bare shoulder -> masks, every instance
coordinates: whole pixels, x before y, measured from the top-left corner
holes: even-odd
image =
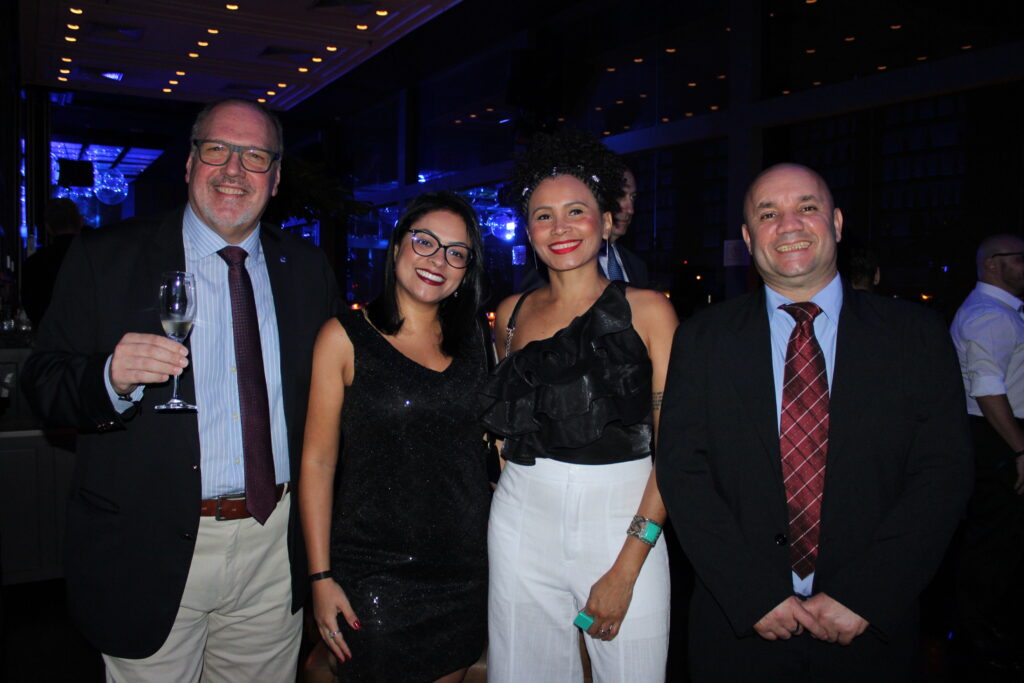
[[[669,326],[673,328],[679,323],[675,311],[668,298],[661,292],[657,290],[626,287],[626,297],[630,307],[635,324],[646,327],[655,326],[653,327]]]

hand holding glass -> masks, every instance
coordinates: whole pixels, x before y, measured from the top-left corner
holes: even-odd
[[[196,307],[195,300],[195,280],[191,273],[179,271],[170,271],[162,274],[159,288],[158,309],[162,326],[166,335],[174,341],[181,343],[189,336],[194,320]],[[172,398],[167,402],[156,406],[156,411],[196,411],[196,406],[178,398],[178,388],[179,376],[174,374]]]

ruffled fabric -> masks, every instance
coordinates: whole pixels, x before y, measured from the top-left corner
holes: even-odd
[[[549,455],[555,450],[584,448],[601,440],[608,426],[615,423],[626,427],[648,421],[651,410],[651,363],[643,342],[631,325],[631,311],[625,296],[623,283],[613,281],[590,309],[552,337],[532,342],[503,360],[480,391],[483,424],[492,432],[505,438],[504,458],[525,465],[534,465],[535,457]]]

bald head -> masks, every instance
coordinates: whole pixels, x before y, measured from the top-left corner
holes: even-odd
[[[816,187],[815,195],[823,202],[827,204],[828,211],[834,208],[834,201],[830,190],[826,182],[817,172],[810,168],[799,164],[789,162],[776,164],[765,169],[756,176],[748,188],[744,201],[744,216],[749,225],[751,221],[752,211],[760,207],[754,206],[754,197],[763,181],[779,175],[788,175],[805,176],[808,186]]]
[[[979,246],[976,257],[978,280],[982,282],[1002,289],[1018,297],[1024,294],[1024,239],[1012,234],[997,234],[985,238]]]

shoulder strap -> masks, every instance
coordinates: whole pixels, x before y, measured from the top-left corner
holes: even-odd
[[[505,340],[505,355],[508,356],[510,351],[510,347],[514,332],[519,312],[523,303],[534,290],[530,290],[521,295],[521,296],[514,307],[507,324],[507,332]]]

